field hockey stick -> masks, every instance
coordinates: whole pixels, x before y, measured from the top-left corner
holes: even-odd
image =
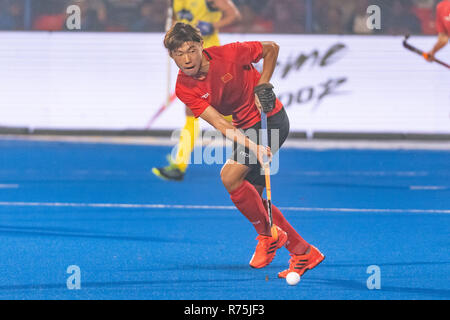
[[[403,46],[407,49],[422,56],[426,59],[428,60],[429,59],[429,55],[425,52],[407,43],[407,41],[410,36],[411,35],[405,35],[405,37],[403,41]],[[435,62],[445,67],[450,68],[450,65],[440,60],[435,58],[436,57],[431,57],[431,61]]]
[[[266,187],[267,205],[270,226],[271,228],[271,234],[273,238],[278,239],[277,228],[273,224],[272,206],[271,195],[270,171],[270,165],[268,157],[264,155],[263,162],[263,166],[264,170]],[[261,116],[262,144],[264,147],[268,147],[268,137],[267,118],[267,114],[261,110]]]
[[[170,90],[171,92],[171,59],[169,55],[167,57],[167,70],[166,97],[166,106],[167,108],[170,104],[171,98]],[[165,31],[168,32],[172,26],[173,22],[173,13],[172,0],[167,0],[168,4],[167,14],[165,27]]]
[[[167,57],[167,63],[166,86],[166,101],[158,110],[148,122],[145,129],[149,129],[153,123],[171,104],[176,98],[176,94],[174,93],[171,94],[171,59],[169,55]],[[172,0],[167,0],[167,4],[168,4],[166,21],[165,25],[165,29],[166,33],[172,26],[173,22],[173,13]]]
[[[176,98],[176,94],[174,92],[173,94],[168,96],[168,101],[167,101],[161,105],[161,106],[158,110],[148,122],[146,126],[146,129],[149,129],[152,125],[155,120],[171,105]]]

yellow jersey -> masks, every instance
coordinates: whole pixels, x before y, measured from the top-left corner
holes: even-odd
[[[210,23],[214,23],[219,22],[222,16],[222,12],[218,9],[214,8],[209,4],[207,0],[173,0],[173,10],[175,14],[176,20],[185,23],[189,24],[196,27],[199,21],[202,21]],[[208,36],[203,36],[204,42],[204,49],[212,46],[219,46],[220,44],[217,30],[215,30],[214,33]]]

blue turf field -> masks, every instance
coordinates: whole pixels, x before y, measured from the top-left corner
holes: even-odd
[[[272,178],[274,202],[305,239],[319,248],[326,256],[326,260],[317,268],[306,273],[297,287],[290,287],[275,275],[287,267],[289,257],[286,249],[281,249],[270,266],[260,270],[251,269],[248,264],[256,244],[254,230],[250,224],[233,206],[219,179],[220,165],[192,165],[183,183],[159,181],[150,171],[152,166],[163,164],[170,147],[0,140],[0,299],[324,299],[450,299],[450,151],[307,150],[301,149],[282,149],[280,156],[280,172]],[[81,290],[68,290],[66,284],[69,265],[78,265],[81,271]],[[372,265],[379,266],[381,273],[381,290],[368,290],[366,282],[368,277],[367,268]]]

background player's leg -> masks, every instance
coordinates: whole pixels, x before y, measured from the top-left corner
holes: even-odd
[[[172,158],[170,154],[168,157],[169,161],[169,165],[165,167],[153,168],[152,172],[157,176],[167,180],[179,181],[183,180],[185,172],[187,168],[191,153],[192,153],[199,131],[199,120],[195,118],[189,108],[186,107],[186,122],[181,132],[177,148],[177,153],[175,159]]]
[[[199,119],[195,118],[191,110],[186,106],[186,121],[181,133],[176,156],[174,160],[175,165],[181,172],[185,173],[188,165],[189,159],[195,145],[195,142],[198,136],[199,130]]]
[[[188,165],[189,160],[199,133],[199,119],[195,118],[191,110],[186,106],[186,121],[180,136],[176,157],[173,163],[184,174]],[[225,119],[230,122],[232,121],[232,116],[224,116]]]
[[[169,165],[165,167],[153,168],[152,172],[159,177],[169,180],[179,181],[183,180],[185,173],[187,169],[191,154],[193,150],[200,131],[199,126],[199,119],[195,118],[191,110],[186,106],[186,119],[185,124],[181,132],[178,144],[177,145],[177,152],[174,160],[170,154],[168,157],[169,161]],[[223,117],[230,122],[232,121],[232,115]]]
[[[230,115],[228,116],[224,116],[224,119],[231,123],[232,121],[232,116]]]

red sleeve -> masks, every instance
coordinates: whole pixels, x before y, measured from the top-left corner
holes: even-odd
[[[205,100],[200,97],[195,96],[191,91],[181,85],[177,83],[176,87],[176,91],[175,91],[177,96],[193,113],[196,118],[198,118],[205,110],[210,104]]]
[[[257,63],[262,57],[263,49],[261,42],[257,41],[251,41],[247,42],[236,42],[223,46],[226,47],[226,50],[229,50],[229,56],[234,56],[236,61],[241,61],[244,65],[253,63]]]
[[[436,12],[436,29],[438,33],[444,33],[448,35],[448,30],[446,29],[444,21],[445,17],[445,12],[446,12],[445,8],[447,8],[444,6],[449,4],[445,2],[441,2],[437,5]]]

